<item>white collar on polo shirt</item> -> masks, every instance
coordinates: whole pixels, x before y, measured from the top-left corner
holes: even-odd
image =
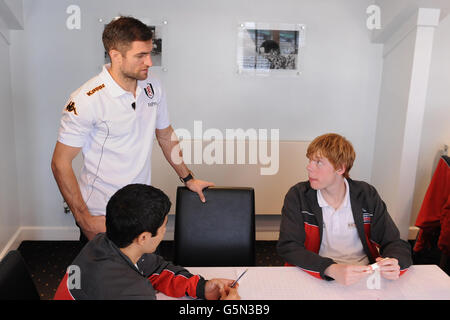
[[[111,95],[111,96],[115,98],[125,94],[130,93],[130,92],[124,90],[112,77],[109,71],[110,67],[111,69],[111,64],[107,64],[103,66],[103,69],[100,75],[103,80],[105,84],[106,89],[108,90]],[[139,86],[137,86],[137,90],[136,94],[138,95],[140,91],[139,90]]]
[[[349,192],[349,186],[347,181],[344,177],[344,182],[346,187],[346,191],[343,202],[341,204],[339,208],[349,207],[350,203]],[[321,208],[324,207],[331,207],[326,201],[323,197],[320,190],[317,190],[317,195],[318,203]]]

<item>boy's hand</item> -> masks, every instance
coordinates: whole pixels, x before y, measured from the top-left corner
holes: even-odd
[[[400,267],[398,263],[398,260],[394,258],[383,258],[379,257],[375,260],[380,268],[380,272],[383,277],[390,280],[395,280],[399,278],[400,272]]]
[[[211,279],[206,282],[205,287],[205,298],[208,300],[218,300],[219,298],[223,300],[239,300],[240,298],[237,291],[238,284],[233,288],[230,287],[234,280],[224,279]]]
[[[357,282],[363,278],[367,276],[367,273],[372,271],[371,267],[369,266],[350,265],[344,264],[332,264],[326,269],[324,273],[328,276],[334,279],[339,283],[345,285],[351,285]]]

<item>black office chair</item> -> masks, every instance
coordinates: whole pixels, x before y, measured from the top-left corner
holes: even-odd
[[[39,300],[40,298],[36,288],[25,263],[19,251],[13,250],[8,253],[2,260],[0,263],[0,300]]]
[[[254,266],[255,262],[255,200],[253,188],[239,188],[211,187],[203,191],[206,198],[206,203],[202,203],[196,193],[192,192],[185,187],[177,187],[175,227],[175,263],[182,266]]]

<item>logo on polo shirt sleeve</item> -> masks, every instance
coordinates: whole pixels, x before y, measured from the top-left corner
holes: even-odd
[[[145,89],[144,87],[144,92],[145,92],[148,98],[152,99],[154,96],[154,91],[153,87],[151,83],[147,83],[147,87]]]
[[[75,103],[72,101],[71,100],[67,106],[66,106],[65,110],[69,112],[74,112],[75,115],[79,115],[78,114],[76,110]]]
[[[89,96],[93,95],[94,94],[98,91],[99,91],[104,88],[105,88],[105,84],[100,84],[102,85],[98,86],[95,88],[85,93]]]

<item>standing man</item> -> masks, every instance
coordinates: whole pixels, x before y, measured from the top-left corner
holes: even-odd
[[[58,186],[80,229],[80,241],[85,242],[101,232],[105,232],[105,208],[110,197],[121,187],[133,183],[151,184],[151,155],[154,133],[165,157],[185,185],[192,191],[198,193],[201,201],[206,202],[202,190],[214,184],[209,182],[195,179],[183,161],[178,139],[169,121],[165,95],[159,82],[150,75],[148,70],[152,65],[150,54],[153,46],[151,29],[139,20],[131,17],[121,17],[110,22],[105,28],[102,38],[105,49],[111,60],[111,64],[105,65],[101,73],[84,84],[72,94],[63,112],[56,145],[53,155],[51,167]],[[81,150],[83,155],[83,166],[78,182],[72,167],[72,161]]]

